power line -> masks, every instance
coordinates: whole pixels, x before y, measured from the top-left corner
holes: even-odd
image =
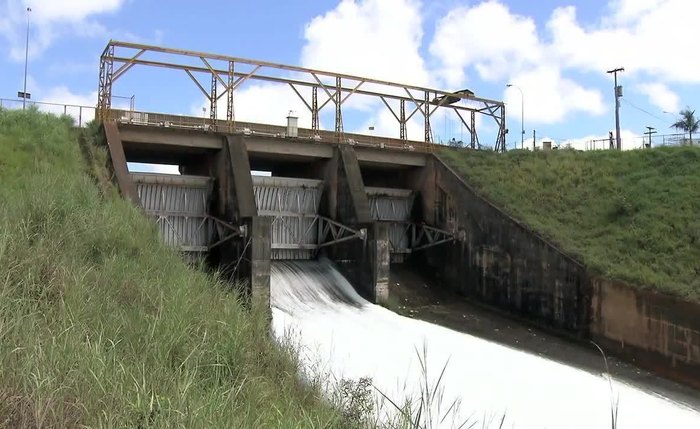
[[[622,101],[626,104],[627,104],[631,107],[640,111],[652,117],[653,117],[662,122],[666,122],[667,120],[656,115],[642,108],[637,106],[625,98],[622,98]]]

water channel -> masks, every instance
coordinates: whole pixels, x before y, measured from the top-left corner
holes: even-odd
[[[451,428],[465,420],[478,423],[475,427],[498,427],[505,417],[504,428],[611,428],[611,399],[617,402],[617,428],[700,428],[700,414],[694,405],[671,399],[652,389],[643,389],[616,378],[609,379],[603,374],[589,371],[450,329],[402,316],[364,300],[327,260],[297,262],[285,261],[272,262],[271,295],[274,332],[279,337],[291,340],[298,348],[303,363],[310,372],[332,379],[371,377],[374,387],[399,404],[406,398],[418,398],[426,380],[432,388],[444,369],[438,391],[441,396],[431,407],[433,427]],[[457,411],[444,412],[454,401],[460,405]],[[394,409],[385,402],[383,414]]]

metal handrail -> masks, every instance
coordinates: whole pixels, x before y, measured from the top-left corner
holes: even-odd
[[[197,130],[216,131],[213,127],[220,130],[228,130],[227,120],[217,120],[213,125],[208,118],[184,115],[111,109],[105,119],[135,125],[144,125]],[[410,140],[404,141],[395,138],[371,136],[362,134],[350,133],[344,133],[342,143],[351,145],[425,152],[434,152],[438,144]],[[275,137],[286,137],[287,127],[276,125],[237,121],[234,126],[233,133],[247,135]],[[337,137],[334,131],[315,130],[304,128],[298,128],[297,139],[337,143]]]
[[[40,108],[45,106],[49,108],[48,111],[57,110],[52,108],[58,108],[59,114],[61,110],[63,115],[73,117],[79,127],[81,127],[91,120],[94,119],[96,111],[96,106],[89,106],[76,104],[48,102],[44,101],[28,101],[25,103],[30,106],[36,106]],[[21,108],[24,100],[16,99],[0,98],[0,108],[15,109]],[[77,109],[77,116],[74,116],[74,110]]]

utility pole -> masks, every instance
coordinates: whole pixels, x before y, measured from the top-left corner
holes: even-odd
[[[657,132],[655,128],[647,126],[647,132],[644,134],[647,134],[649,138],[647,147],[650,148],[652,147],[652,134],[654,134]]]
[[[618,86],[617,73],[620,72],[624,72],[624,68],[617,68],[606,72],[614,75],[614,84],[615,106],[616,137],[616,148],[619,152],[621,149],[620,124],[619,114],[620,104],[620,99],[622,96],[622,86]]]
[[[533,130],[533,153],[536,149],[536,130]]]

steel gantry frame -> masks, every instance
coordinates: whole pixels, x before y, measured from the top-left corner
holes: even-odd
[[[231,133],[235,123],[234,103],[234,91],[249,79],[288,85],[297,94],[311,114],[313,131],[320,129],[319,112],[331,102],[335,107],[335,134],[340,142],[343,137],[343,106],[351,96],[356,94],[380,99],[398,122],[400,140],[407,141],[406,123],[418,112],[424,117],[424,141],[432,144],[431,118],[438,109],[453,110],[471,136],[471,146],[476,149],[479,140],[476,125],[476,114],[492,118],[497,125],[498,133],[494,147],[498,151],[505,150],[506,126],[504,102],[477,97],[467,92],[453,92],[301,67],[215,54],[110,40],[100,58],[98,101],[98,119],[109,120],[112,106],[112,92],[114,83],[136,65],[181,70],[185,72],[208,100],[210,105],[209,126],[216,130],[217,124],[217,101],[226,94],[226,127]],[[196,75],[210,75],[210,85],[208,91]],[[300,88],[311,88],[311,102],[301,93]],[[319,105],[318,95],[319,90],[328,97]],[[387,100],[399,103],[399,115]],[[465,120],[463,112],[469,112],[471,121]],[[411,106],[407,115],[407,103]]]

